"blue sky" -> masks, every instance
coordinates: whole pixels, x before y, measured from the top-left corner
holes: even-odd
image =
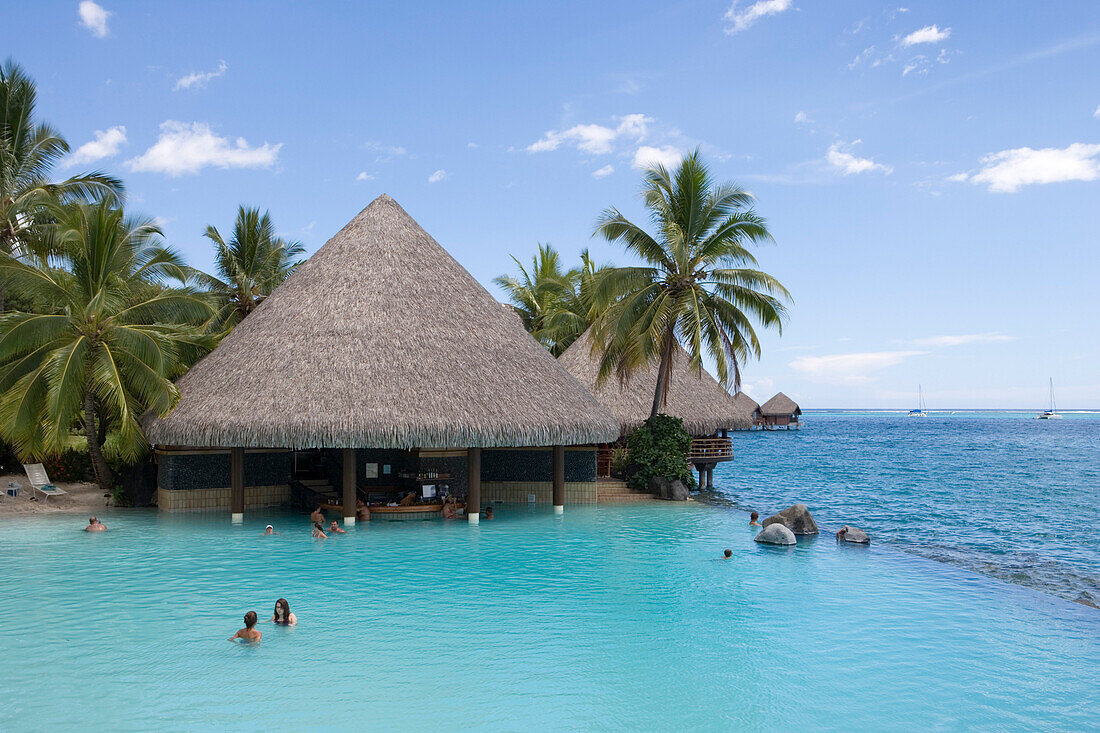
[[[1048,377],[1054,377],[1061,407],[1100,408],[1100,5],[1094,2],[825,2],[802,0],[580,3],[126,3],[28,2],[4,8],[4,26],[34,31],[6,34],[6,51],[39,82],[41,116],[60,128],[76,151],[69,171],[103,168],[125,177],[131,210],[159,218],[170,242],[200,268],[211,264],[202,232],[207,223],[227,230],[239,203],[270,208],[280,231],[315,250],[377,195],[388,192],[484,284],[548,241],[569,257],[588,246],[600,261],[626,261],[618,247],[590,238],[595,218],[609,204],[640,220],[638,164],[701,148],[717,176],[752,189],[778,243],[759,252],[762,265],[786,283],[796,298],[784,333],[765,336],[763,360],[745,366],[746,390],[760,401],[781,389],[809,407],[911,407],[922,383],[929,407],[1044,407]]]

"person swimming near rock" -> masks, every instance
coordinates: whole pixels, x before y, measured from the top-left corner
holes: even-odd
[[[330,523],[329,531],[335,534],[342,534],[347,532],[339,526],[337,520],[332,520],[331,525]]]
[[[276,624],[292,626],[297,624],[297,618],[290,610],[288,600],[281,598],[275,602],[274,611],[271,621]]]
[[[750,526],[761,526],[759,522],[759,512],[753,511],[750,516]]]
[[[255,628],[258,618],[256,611],[248,611],[243,618],[246,627],[238,630],[234,636],[229,638],[229,641],[234,641],[238,639],[245,643],[260,642],[262,634],[259,630]]]
[[[106,531],[107,527],[103,524],[95,516],[89,518],[89,524],[83,530],[87,532],[99,532]]]
[[[315,538],[326,538],[327,540],[327,535],[324,531],[323,526],[319,523],[314,523],[311,535]]]

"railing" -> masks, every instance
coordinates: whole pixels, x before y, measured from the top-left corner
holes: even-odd
[[[725,438],[697,438],[693,440],[688,457],[691,461],[718,461],[731,460],[733,457],[732,440],[726,436]]]

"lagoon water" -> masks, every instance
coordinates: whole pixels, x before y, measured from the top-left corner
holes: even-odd
[[[870,729],[1096,729],[1100,724],[1100,611],[1044,593],[898,550],[893,539],[867,547],[839,546],[825,535],[785,549],[757,545],[742,511],[694,503],[568,508],[563,517],[524,506],[501,506],[496,520],[473,528],[462,522],[369,522],[328,540],[312,540],[304,517],[283,512],[251,513],[240,527],[221,515],[185,516],[139,511],[105,513],[109,532],[88,536],[79,517],[52,516],[0,521],[0,659],[0,730],[68,730],[90,721],[113,730],[284,730],[365,728],[387,730],[709,730]],[[292,629],[265,625],[258,645],[227,643],[247,609],[266,616],[279,595],[288,598],[301,623]],[[269,520],[281,535],[260,536]],[[734,559],[718,559],[727,546]]]

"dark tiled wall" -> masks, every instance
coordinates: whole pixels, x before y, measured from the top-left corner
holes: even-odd
[[[181,490],[230,487],[230,455],[226,453],[220,454],[170,454],[158,454],[157,474],[159,487],[169,490]],[[284,485],[289,483],[291,470],[291,454],[287,452],[245,453],[245,486],[265,486]]]
[[[482,481],[552,481],[552,450],[500,449],[485,449],[482,456]],[[566,449],[565,454],[565,482],[594,482],[596,478],[596,449],[571,450]]]

